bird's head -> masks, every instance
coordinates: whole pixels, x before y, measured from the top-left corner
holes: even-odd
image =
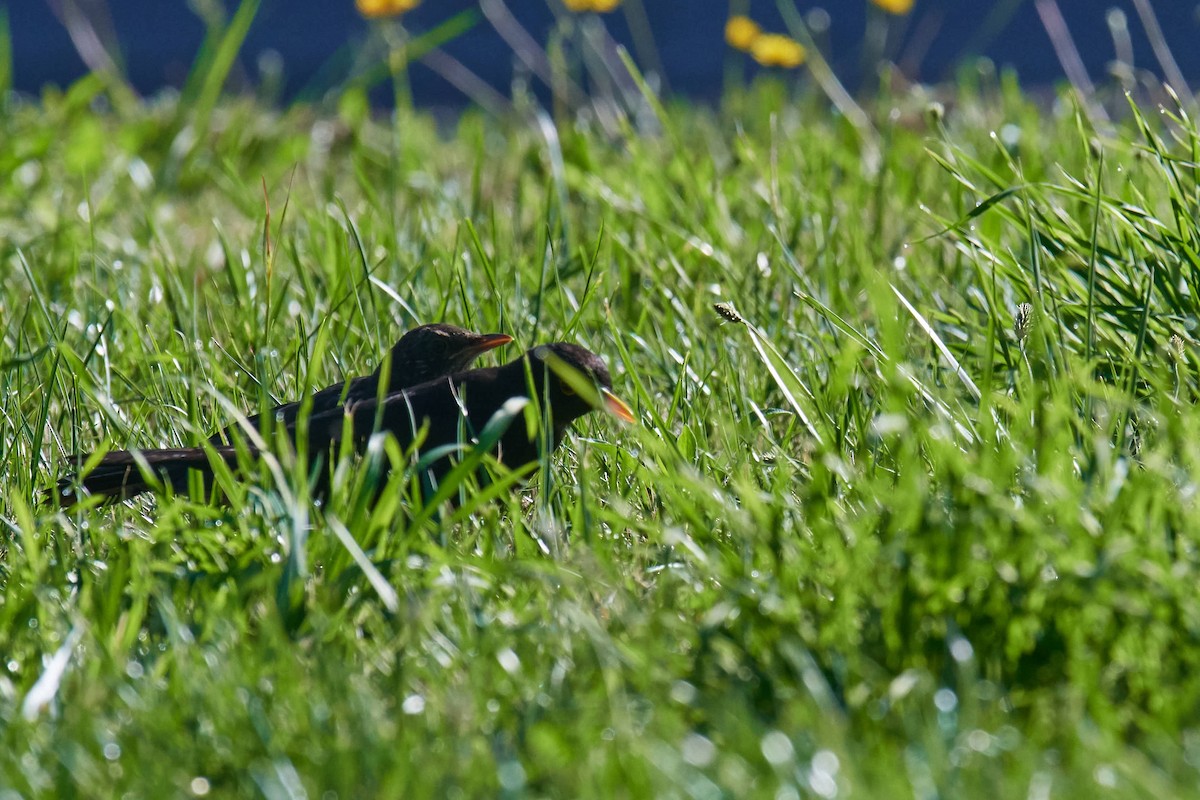
[[[612,392],[612,383],[609,371],[600,357],[583,347],[569,343],[560,342],[536,347],[527,352],[533,379],[542,399],[548,400],[556,427],[564,427],[592,410],[603,410],[629,423],[636,423],[636,418],[631,409]]]
[[[405,333],[391,350],[390,382],[391,392],[466,370],[482,353],[511,342],[513,337],[499,333],[476,333],[454,325],[438,323],[419,326]]]

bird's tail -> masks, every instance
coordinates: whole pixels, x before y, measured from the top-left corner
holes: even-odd
[[[198,471],[203,478],[206,487],[211,486],[213,473],[209,452],[232,467],[237,464],[237,450],[232,447],[217,447],[210,450],[202,448],[183,448],[113,451],[104,455],[93,469],[83,475],[74,475],[58,481],[56,497],[60,506],[69,506],[81,499],[79,491],[80,486],[88,494],[115,500],[125,499],[156,488],[142,467],[143,463],[160,483],[178,493],[187,490],[190,471]],[[87,454],[70,458],[70,463],[81,464],[87,460]]]

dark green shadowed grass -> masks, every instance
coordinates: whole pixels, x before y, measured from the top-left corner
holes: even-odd
[[[915,96],[878,110],[879,158],[864,159],[860,135],[813,99],[759,84],[726,115],[673,102],[656,110],[661,136],[466,115],[439,136],[431,120],[411,114],[399,154],[388,126],[222,100],[187,160],[171,155],[171,107],[94,115],[87,83],[7,115],[0,160],[0,788],[24,796],[272,796],[1187,797],[1196,782],[1200,688],[1196,299],[1200,263],[1194,122],[1136,107],[1113,130],[1095,131],[1068,101],[1047,110],[1011,90],[968,89],[933,128]],[[436,319],[511,333],[518,341],[485,364],[562,337],[602,353],[641,424],[630,428],[595,413],[515,492],[515,476],[482,458],[488,481],[465,469],[441,489],[460,505],[431,505],[394,441],[341,469],[324,507],[309,500],[310,464],[285,448],[216,479],[226,505],[209,505],[200,493],[65,512],[35,502],[67,470],[66,455],[101,447],[194,445],[235,417],[369,370],[404,328]],[[386,463],[396,467],[384,501],[371,507],[372,477]]]

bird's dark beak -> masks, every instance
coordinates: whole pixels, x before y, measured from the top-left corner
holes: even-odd
[[[629,424],[636,424],[637,418],[627,404],[609,390],[603,388],[600,390],[601,400],[605,411]]]
[[[487,351],[494,349],[512,342],[513,338],[507,334],[497,333],[490,333],[488,334],[480,334],[466,351],[473,357],[477,356]]]

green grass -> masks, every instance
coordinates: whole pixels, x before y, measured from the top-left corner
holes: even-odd
[[[559,120],[555,128],[467,113],[448,130],[413,112],[394,128],[344,107],[342,118],[221,100],[195,125],[171,102],[94,112],[106,86],[97,77],[0,117],[0,797],[310,796],[945,797],[1190,797],[1200,774],[1200,538],[1196,300],[1200,292],[1200,142],[1194,122],[1134,107],[1113,130],[1095,131],[1064,97],[1052,112],[1006,84],[962,85],[944,120],[926,116],[918,96],[879,99],[879,167],[864,159],[858,134],[817,99],[762,82],[718,112],[669,103],[650,134]],[[421,507],[403,480],[377,510],[360,502],[367,466],[354,466],[327,508],[313,508],[288,453],[239,484],[226,477],[227,509],[180,497],[61,514],[36,502],[79,449],[196,444],[232,416],[369,369],[404,328],[437,319],[514,334],[520,347],[566,338],[603,353],[643,424],[629,429],[593,414],[524,491],[486,503],[470,485],[460,514]]]

